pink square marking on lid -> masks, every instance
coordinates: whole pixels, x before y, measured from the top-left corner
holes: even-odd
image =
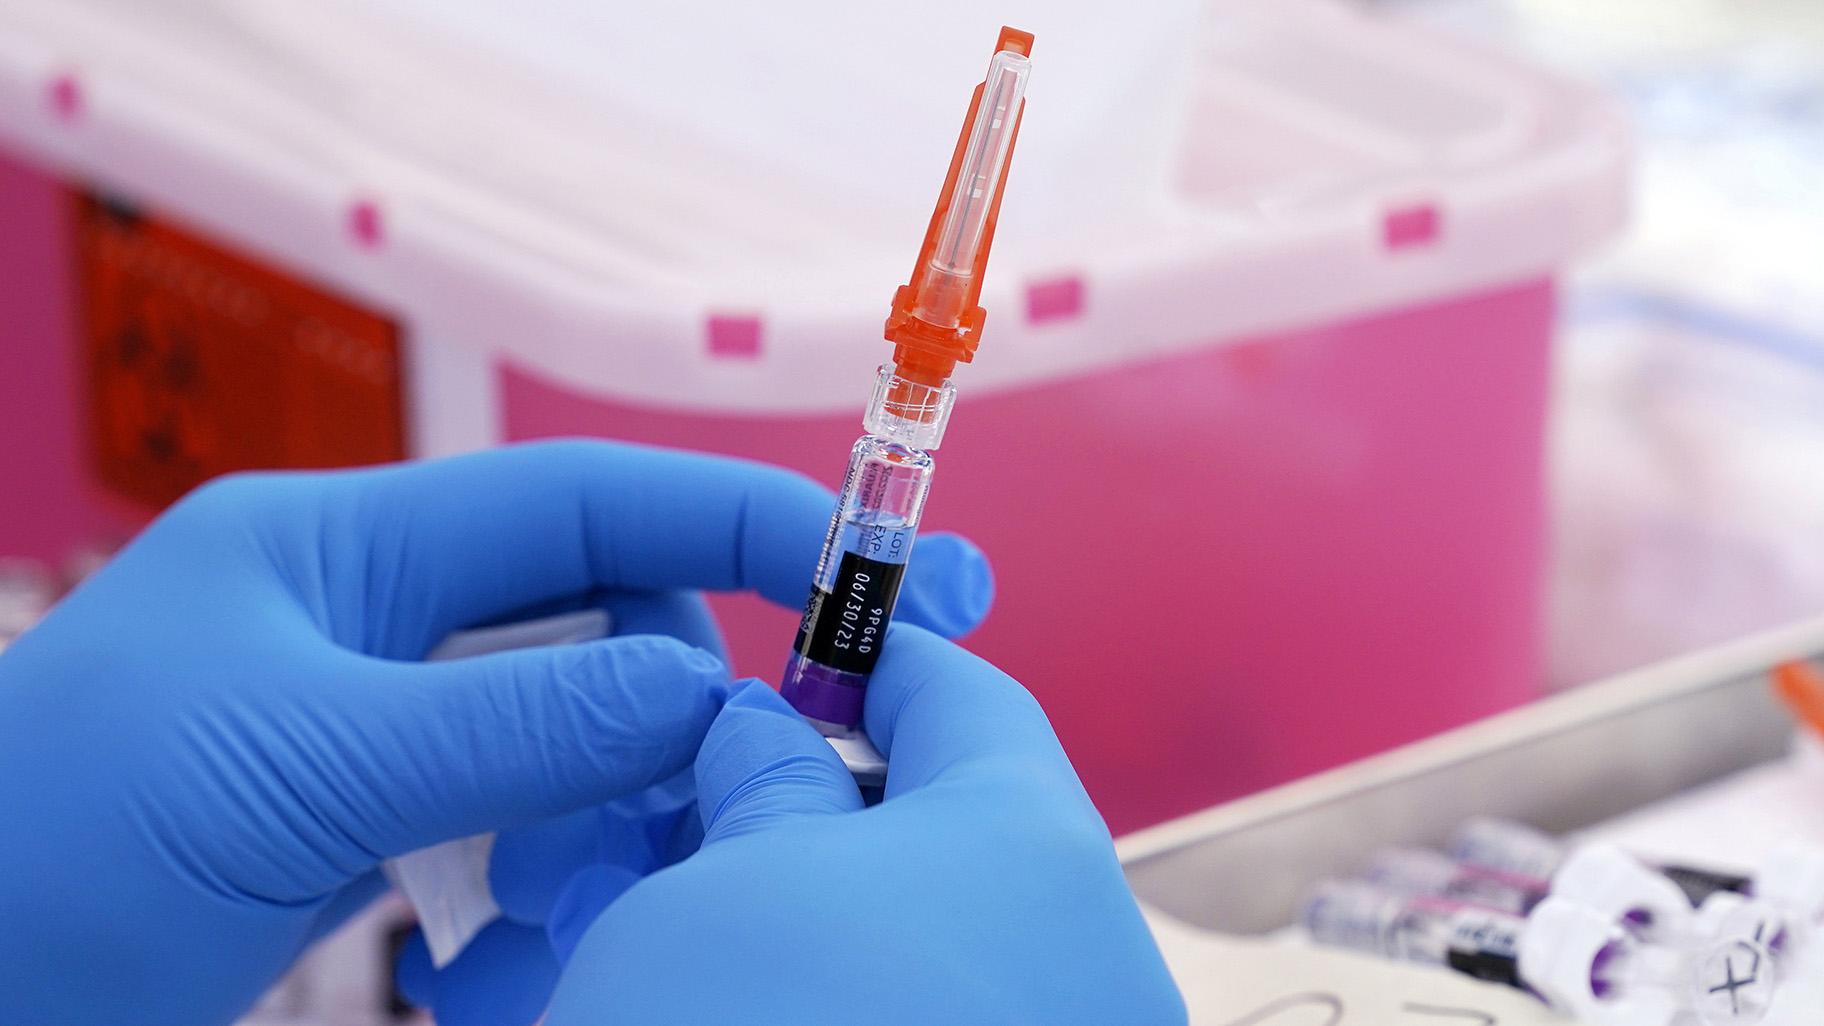
[[[55,76],[48,84],[47,93],[49,105],[57,118],[66,122],[75,121],[83,111],[83,92],[80,82],[74,74],[66,72]]]
[[[1068,275],[1029,283],[1027,287],[1027,320],[1035,324],[1073,318],[1081,314],[1084,303],[1084,285],[1080,276]]]
[[[378,248],[383,240],[383,219],[378,204],[371,200],[357,200],[348,210],[347,219],[348,230],[357,244],[364,248],[371,249]]]
[[[1394,209],[1387,212],[1383,219],[1382,233],[1385,249],[1394,250],[1429,244],[1437,239],[1441,230],[1441,213],[1434,204],[1424,203]]]
[[[721,359],[757,359],[761,352],[761,321],[759,317],[750,315],[710,315],[707,321],[706,336],[708,353],[713,357]]]

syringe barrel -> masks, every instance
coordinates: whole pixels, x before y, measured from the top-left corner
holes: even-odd
[[[863,435],[853,447],[844,483],[827,533],[810,594],[782,682],[781,693],[825,734],[843,735],[860,724],[867,681],[877,662],[911,553],[935,464],[929,451],[872,433]]]

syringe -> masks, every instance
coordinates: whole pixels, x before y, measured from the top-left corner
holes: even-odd
[[[957,363],[973,360],[986,315],[978,300],[1022,111],[1033,39],[1030,33],[1002,28],[983,83],[976,89],[911,279],[896,292],[884,337],[895,345],[891,361],[881,366],[863,421],[865,432],[854,446],[780,692],[843,752],[851,767],[878,758],[859,731],[865,690],[879,655],[910,554],[934,468],[931,451],[939,446],[956,396],[950,377]]]

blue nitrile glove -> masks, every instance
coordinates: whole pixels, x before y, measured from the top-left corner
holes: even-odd
[[[203,1025],[231,1021],[312,941],[382,889],[379,861],[440,840],[540,821],[630,797],[685,770],[727,692],[723,667],[711,654],[669,637],[637,636],[429,664],[414,662],[451,630],[644,593],[687,620],[706,613],[682,588],[751,588],[794,608],[801,602],[833,497],[798,475],[742,462],[597,443],[552,443],[370,472],[237,476],[202,489],[172,510],[0,657],[0,1023]]]
[[[547,1020],[550,1026],[598,1026],[605,1023],[816,1023],[1175,1024],[1187,1020],[1184,1007],[1116,862],[1108,835],[1037,704],[1024,689],[988,664],[925,631],[897,624],[890,633],[867,695],[867,730],[890,759],[885,801],[864,811],[857,788],[829,746],[768,687],[751,683],[727,701],[696,759],[696,774],[706,835],[697,853],[616,895],[587,930],[563,971]]]
[[[506,1026],[530,1022],[525,1010],[545,1007],[559,966],[579,936],[610,899],[641,878],[694,852],[703,837],[692,772],[686,771],[668,781],[605,806],[499,833],[492,850],[488,880],[504,921],[449,965],[437,971],[421,935],[413,934],[400,956],[396,977],[400,991],[415,1004],[433,1010],[440,1026]],[[992,577],[980,552],[956,536],[933,534],[920,539],[898,611],[899,618],[955,637],[977,626],[992,600]],[[643,599],[624,600],[609,610],[618,629],[672,635],[720,652],[713,624],[694,609]]]

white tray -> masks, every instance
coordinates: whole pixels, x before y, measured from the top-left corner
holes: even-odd
[[[1268,933],[1292,923],[1299,895],[1315,879],[1349,873],[1374,849],[1395,845],[1437,845],[1464,819],[1478,814],[1509,818],[1557,833],[1584,829],[1789,753],[1794,723],[1772,694],[1766,673],[1779,663],[1824,653],[1824,620],[1819,618],[1597,683],[1350,765],[1215,807],[1124,837],[1116,844],[1131,883],[1140,899],[1192,925],[1232,934]]]

